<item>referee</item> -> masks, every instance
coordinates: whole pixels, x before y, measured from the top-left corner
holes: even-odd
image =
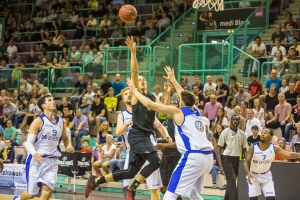
[[[175,142],[173,142],[173,143],[170,147],[170,144],[166,143],[157,143],[157,148],[158,150],[162,150],[163,155],[162,157],[160,169],[162,180],[163,187],[160,190],[164,195],[167,190],[167,187],[169,183],[171,176],[179,161],[181,157],[181,153],[177,150]],[[175,134],[175,128],[173,120],[169,117],[165,120],[164,125],[165,129],[166,128],[169,135],[171,137],[173,141],[175,141],[175,137],[174,132]],[[170,105],[175,106],[179,109],[179,102],[176,100],[171,100]],[[177,199],[178,200],[182,200],[182,199],[179,195]]]
[[[218,142],[217,153],[218,161],[221,174],[226,174],[227,181],[227,185],[224,200],[238,200],[238,192],[236,184],[236,179],[238,175],[239,164],[239,160],[241,155],[245,155],[248,147],[247,138],[244,132],[237,128],[240,122],[240,117],[237,115],[232,115],[230,122],[230,127],[225,129],[222,131]],[[226,148],[223,152],[221,157],[221,151],[226,144]]]

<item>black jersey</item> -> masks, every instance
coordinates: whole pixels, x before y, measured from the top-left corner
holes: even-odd
[[[132,115],[132,120],[133,122],[132,129],[136,129],[141,131],[147,134],[154,134],[154,124],[155,116],[156,112],[153,110],[146,107],[139,101],[134,105],[131,107],[133,108]],[[145,94],[144,92],[143,95],[155,102],[156,99],[154,95],[149,93]]]
[[[175,143],[175,127],[173,119],[172,119],[168,117],[165,121],[164,123],[164,127],[166,128],[169,135]],[[163,154],[169,154],[167,155],[174,154],[179,154],[181,155],[177,148],[166,148],[162,150]]]

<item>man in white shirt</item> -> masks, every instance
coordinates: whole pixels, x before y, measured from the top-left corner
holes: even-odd
[[[261,64],[267,60],[264,58],[260,58],[266,56],[267,54],[266,46],[265,44],[261,42],[261,38],[258,35],[255,40],[255,42],[257,43],[253,44],[252,49],[252,56],[257,59],[259,60],[260,64]],[[253,67],[252,71],[254,71],[258,70],[256,64],[256,62],[253,62]]]
[[[254,113],[253,109],[248,109],[248,118],[249,118],[246,124],[246,128],[245,133],[247,137],[251,136],[252,134],[252,126],[254,126],[254,125],[258,127],[258,133],[260,136],[262,129],[261,122],[259,121],[260,120],[254,117]]]
[[[13,51],[18,52],[18,48],[14,45],[14,41],[12,38],[9,42],[9,47],[8,45],[7,50],[8,56],[12,56],[12,52],[15,52]]]
[[[111,21],[106,14],[105,16],[104,14],[103,19],[103,21],[102,19],[99,26],[101,29],[105,26],[111,27],[110,26],[112,25]]]
[[[92,104],[93,102],[94,96],[95,94],[92,90],[92,86],[91,85],[87,85],[87,89],[86,87],[87,93],[83,96],[87,98],[87,102],[88,104]]]
[[[102,42],[99,46],[99,50],[102,51],[106,51],[107,48],[111,46],[109,45],[106,38],[105,37],[102,41]]]
[[[76,62],[80,61],[81,55],[82,54],[78,51],[77,50],[76,46],[72,46],[72,49],[70,55],[70,61],[72,62]]]
[[[98,23],[97,19],[95,19],[91,13],[90,13],[88,17],[89,19],[86,26],[86,29],[92,29],[96,28],[96,27]],[[89,36],[93,36],[96,35],[95,32],[96,34],[95,30],[90,30],[85,33]]]
[[[30,93],[32,89],[32,85],[29,83],[28,82],[26,78],[23,78],[22,83],[25,87],[25,89],[26,93]]]
[[[217,84],[213,83],[212,77],[211,76],[207,76],[207,83],[204,85],[203,90],[203,94],[206,99],[212,94],[214,94],[216,90],[216,85]]]
[[[282,46],[281,45],[280,39],[278,38],[276,38],[275,41],[275,46],[272,48],[271,55],[274,56],[276,55],[276,51],[279,50],[281,50],[283,56],[286,56],[286,48]]]

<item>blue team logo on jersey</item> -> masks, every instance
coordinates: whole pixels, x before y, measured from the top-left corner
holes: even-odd
[[[201,132],[202,132],[206,129],[205,128],[202,122],[200,121],[196,121],[195,124],[196,129]]]

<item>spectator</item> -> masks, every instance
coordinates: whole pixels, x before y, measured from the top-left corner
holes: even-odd
[[[93,98],[95,94],[92,89],[92,86],[91,85],[87,85],[87,89],[86,87],[87,93],[83,96],[87,98],[87,104],[90,104],[90,106],[93,102]]]
[[[51,11],[50,15],[48,15],[48,20],[57,19],[58,17],[58,16],[55,9],[52,8]]]
[[[89,8],[96,9],[99,7],[99,2],[96,0],[89,0],[88,3],[87,7]]]
[[[70,115],[69,112],[68,107],[64,107],[62,113],[62,118],[64,121],[64,123],[66,127],[66,131],[69,138],[71,140],[72,135],[70,130],[71,128],[72,123],[70,122],[72,122],[74,117],[72,116],[74,115]]]
[[[244,120],[248,120],[248,115],[247,117],[248,109],[248,102],[244,101],[242,101],[240,106],[241,108],[241,116],[242,116],[246,119]]]
[[[11,84],[12,76],[12,70],[4,70],[3,72],[1,69],[10,69],[10,65],[8,64],[6,59],[2,59],[0,67],[0,70],[2,71],[1,74],[5,79],[6,81],[9,85]]]
[[[142,22],[138,21],[140,22],[137,22],[137,28],[132,32],[132,36],[137,37],[141,37],[145,36],[145,28],[144,30]]]
[[[108,26],[103,26],[103,27],[101,31],[101,37],[104,38],[110,38],[111,34],[110,30],[109,30]]]
[[[211,96],[210,94],[210,102],[207,102],[204,107],[204,114],[209,120],[211,125],[216,119],[217,117],[217,112],[219,108],[222,108],[222,106],[218,101],[217,103],[216,95],[212,94]]]
[[[19,106],[18,107],[19,111],[19,115],[18,122],[21,123],[22,123],[22,122],[24,119],[27,113],[29,113],[29,98],[24,98],[21,105]],[[21,126],[20,129],[21,130],[22,130]]]
[[[166,12],[163,12],[162,14],[162,18],[158,21],[156,25],[159,27],[161,27],[165,29],[166,29],[169,25],[170,27],[171,21],[168,17]]]
[[[186,76],[181,76],[180,82],[180,86],[183,87],[187,85],[189,91],[192,89],[190,83],[189,85],[188,80]]]
[[[47,51],[46,47],[43,47],[42,50],[42,54],[38,56],[38,61],[43,63],[43,61],[44,57],[46,61],[45,60],[46,63],[51,61],[52,60],[52,56],[51,55],[47,53]]]
[[[58,45],[56,47],[56,51],[63,52],[63,49],[66,48],[66,51],[69,47],[65,42],[66,39],[62,37],[60,37],[58,41]],[[67,57],[67,54],[66,55]]]
[[[112,83],[111,87],[113,87],[114,91],[114,95],[115,97],[119,97],[121,95],[121,91],[125,88],[125,84],[121,81],[121,76],[118,72],[115,76],[115,81],[116,82]],[[155,88],[154,89],[155,91]]]
[[[124,34],[122,28],[121,30],[119,24],[115,24],[114,27],[114,28],[111,34],[111,38],[112,38],[116,39],[114,41],[113,39],[112,46],[120,46],[122,44],[122,40],[118,39],[117,41],[116,38],[120,38],[123,37]]]
[[[89,141],[87,140],[83,140],[82,143],[81,147],[82,145],[82,150],[81,148],[80,153],[92,153],[92,149],[90,148],[89,147]]]
[[[295,144],[299,142],[300,142],[300,123],[297,123],[295,127],[296,129],[296,133],[293,137],[290,144],[290,149],[291,147],[292,152],[296,152],[295,148]]]
[[[278,50],[280,50],[281,51],[283,56],[286,56],[286,48],[281,45],[281,41],[280,38],[276,38],[275,41],[275,45],[272,49],[271,54],[272,56],[276,56],[275,55],[277,51]],[[268,70],[267,73],[270,74],[270,71],[272,70]]]
[[[28,82],[26,78],[23,78],[22,81],[22,83],[25,87],[25,91],[26,93],[30,93],[32,89],[32,85],[29,83]]]
[[[84,16],[80,16],[80,18],[76,25],[76,31],[74,37],[74,39],[82,39],[84,35],[84,29],[85,29],[87,24],[85,20]]]
[[[153,22],[150,22],[148,23],[149,29],[148,28],[145,32],[145,36],[147,40],[147,44],[151,43],[153,39],[154,40],[157,36],[158,34],[156,28],[155,30]]]
[[[291,80],[298,80],[299,78],[298,73],[300,73],[299,62],[298,58],[296,56],[296,52],[294,48],[290,48],[289,51],[289,57],[283,59],[284,67],[284,76],[283,74],[282,79],[284,79],[288,81],[289,82]]]
[[[107,41],[107,38],[105,38],[101,41],[103,42],[99,45],[99,50],[102,51],[106,51],[106,49],[110,47],[110,46]]]
[[[117,170],[114,170],[118,167],[121,171],[122,169],[123,171],[126,157],[126,146],[124,140],[122,139],[120,147],[116,150],[117,155],[118,155],[116,159],[114,159],[110,160],[110,171],[112,172]]]
[[[0,153],[0,159],[2,159],[3,163],[13,163],[14,159],[14,151],[12,147],[12,144],[10,139],[5,139],[5,147]]]
[[[76,62],[80,61],[81,55],[81,54],[78,50],[77,52],[76,46],[72,46],[72,48],[69,58],[70,56],[70,62]]]
[[[19,104],[22,104],[24,99],[29,99],[29,95],[27,92],[26,94],[25,87],[24,85],[21,85],[19,91],[20,91],[18,95],[18,98]]]
[[[278,141],[278,146],[282,148],[284,151],[289,152],[290,152],[290,150],[286,148],[286,140],[283,138],[279,138]],[[273,161],[288,162],[289,162],[289,159],[282,158],[277,154],[275,154],[275,160]]]
[[[41,85],[37,79],[33,81],[33,86],[37,86],[35,87],[37,88],[39,92],[43,90],[44,86],[42,84]]]
[[[7,50],[8,56],[12,56],[12,52],[18,52],[18,49],[16,45],[14,45],[14,40],[12,39],[10,39],[9,43],[9,47],[8,45]]]
[[[18,64],[21,63],[20,57],[17,53],[16,51],[12,51],[12,55],[10,56],[9,57],[9,64],[13,64],[18,63]]]
[[[199,90],[200,94],[201,93],[203,92],[203,88],[204,86],[202,82],[201,84],[200,76],[199,75],[195,75],[194,79],[195,77],[195,84],[192,85],[192,89],[194,85],[198,86]]]
[[[287,43],[292,44],[293,37],[294,39],[295,37],[299,39],[299,34],[296,30],[295,32],[295,27],[297,26],[289,24],[287,30],[288,28],[288,30],[285,35],[285,38],[284,43]],[[285,45],[288,46],[292,46],[290,45]]]
[[[74,109],[74,107],[69,103],[68,102],[68,98],[65,96],[64,95],[61,99],[61,103],[57,108],[58,114],[62,116],[63,109],[64,107],[68,107],[69,113],[71,115],[73,115]]]
[[[30,125],[33,121],[37,117],[42,113],[38,105],[37,104],[37,99],[33,97],[34,98],[30,99],[31,104],[29,106],[29,111],[25,116],[20,127],[21,130],[25,127],[26,123],[30,126]]]
[[[109,16],[105,15],[103,16],[103,20],[101,20],[99,27],[100,28],[104,28],[105,26],[109,27],[112,26],[112,22],[111,21],[108,17]]]
[[[227,118],[228,119],[232,118],[231,117],[234,113],[234,108],[236,105],[236,99],[232,97],[229,97],[227,103],[226,107],[224,109],[225,113],[224,114]]]
[[[75,114],[75,116],[72,121],[70,125],[69,124],[70,129],[73,128],[75,129],[71,131],[71,136],[74,137],[75,137],[75,149],[78,150],[82,147],[81,146],[80,138],[85,135],[88,135],[89,130],[89,126],[87,117],[86,116],[82,114],[82,112],[80,108],[77,108]]]
[[[239,84],[237,84],[237,77],[233,75],[233,76],[230,77],[230,81],[229,92],[229,96],[235,97],[233,96],[238,93],[238,88]]]
[[[18,128],[18,121],[19,111],[16,105],[12,103],[11,104],[11,99],[9,97],[5,97],[4,99],[3,114],[3,122],[6,124],[8,120],[10,120],[12,121],[15,128]]]
[[[103,84],[102,82],[101,87],[103,94],[104,97],[108,96],[108,89],[113,86],[112,85],[108,80],[108,74],[103,74],[103,79],[102,77],[103,81]]]
[[[99,128],[96,141],[96,146],[100,146],[105,144],[106,142],[106,136],[108,135],[112,135],[111,129],[108,122],[106,121],[104,121]]]
[[[96,78],[100,78],[103,73],[103,68],[104,70],[103,63],[103,56],[102,52],[99,51],[99,47],[97,46],[96,45],[93,49],[93,60],[92,64],[88,65],[93,67],[90,68],[93,68],[86,71],[90,71],[94,73],[92,74],[96,76]]]
[[[273,117],[274,110],[276,105],[279,103],[278,98],[278,94],[276,92],[276,86],[274,85],[273,84],[270,88],[270,93],[266,96],[265,101],[266,110],[265,121],[268,121],[268,119],[272,119]]]
[[[88,45],[86,45],[85,47],[85,51],[82,55],[81,60],[84,64],[86,68],[88,63],[89,65],[90,63],[94,58],[93,52],[90,50],[90,46]]]
[[[171,7],[169,8],[169,12],[172,13],[176,20],[179,16],[179,9],[175,1],[173,1],[175,0],[171,1]]]
[[[18,98],[18,90],[13,90],[11,97],[12,98],[12,102],[18,106],[19,105]]]
[[[0,75],[0,90],[2,91],[3,90],[7,90],[8,88],[7,84],[6,86],[6,81],[4,76],[1,74]]]
[[[252,127],[255,126],[259,127],[258,128],[258,133],[260,136],[262,129],[262,127],[260,122],[259,119],[258,119],[254,117],[254,111],[251,109],[249,109],[248,112],[248,120],[247,120],[245,133],[247,137],[250,136],[251,136],[252,131]]]
[[[99,45],[97,41],[97,37],[96,36],[92,36],[90,47],[91,50],[93,50],[96,45],[98,48]]]
[[[225,195],[225,199],[236,200],[238,199],[238,192],[236,184],[236,179],[238,174],[239,164],[239,160],[241,155],[245,155],[245,153],[248,147],[246,135],[242,130],[238,129],[238,126],[240,122],[240,117],[237,115],[233,115],[230,121],[230,127],[223,130],[219,138],[217,151],[218,161],[220,169],[220,173],[222,174],[226,173],[227,185]],[[221,151],[226,144],[227,148],[223,152],[221,158]]]
[[[76,28],[76,25],[79,19],[79,15],[77,13],[75,9],[72,9],[72,11],[68,18],[69,18],[70,22],[68,24],[68,29],[72,29]]]
[[[289,27],[290,25],[291,27],[291,25],[296,28],[297,28],[297,23],[293,20],[293,16],[291,12],[287,12],[285,15],[285,16],[287,20],[284,24],[284,27],[287,31]]]
[[[97,19],[94,18],[92,13],[89,13],[88,17],[89,19],[85,27],[85,29],[89,30],[86,33],[86,35],[91,36],[95,35],[96,32],[94,30],[96,27],[98,23]]]
[[[264,110],[258,99],[255,99],[254,102],[253,110],[254,114],[254,117],[258,119],[260,122],[262,127],[266,126],[265,125],[264,112]]]
[[[279,89],[280,93],[286,94],[284,93],[289,90],[289,87],[288,87],[285,79],[282,79],[282,87]]]
[[[254,124],[251,128],[251,131],[252,135],[248,136],[247,139],[248,145],[250,146],[255,143],[258,142],[260,142],[260,138],[259,127],[255,125]],[[261,133],[261,130],[260,131]]]
[[[150,23],[153,23],[153,27],[154,26],[157,24],[158,20],[157,12],[156,11],[152,11],[151,19],[150,17],[148,20],[147,19],[145,23],[146,25],[150,25]]]
[[[237,95],[236,93],[234,97],[236,100],[237,105],[239,105],[240,106],[242,101],[246,101],[248,103],[249,101],[251,96],[248,92],[244,91],[244,86],[243,84],[239,84],[239,92]]]
[[[217,84],[216,86],[215,82],[214,84],[211,76],[207,76],[207,82],[204,86],[203,89],[203,93],[205,98],[208,99],[210,95],[215,93],[216,89]]]
[[[290,121],[287,125],[286,123],[284,134],[282,134],[286,137],[284,137],[286,141],[290,141],[290,132],[293,128],[294,131],[296,127],[296,125],[300,120],[300,94],[299,96],[298,94],[296,102],[297,101],[296,105],[292,106],[292,109],[290,119]]]
[[[110,87],[108,90],[108,96],[104,98],[104,103],[107,109],[107,114],[109,123],[111,120],[111,113],[114,111],[116,111],[117,103],[118,103],[118,99],[115,97],[114,96],[114,91],[113,87]]]
[[[93,76],[89,76],[88,79],[89,80],[88,84],[92,86],[92,91],[95,92],[96,92],[96,91],[98,88],[98,84],[94,82],[94,77]]]
[[[101,123],[107,120],[106,115],[107,117],[106,111],[106,107],[104,103],[100,101],[100,97],[97,93],[94,97],[94,103],[92,104],[90,112],[88,117],[90,122],[96,122],[96,124],[97,130],[98,130]]]
[[[201,92],[200,94],[199,88],[198,86],[194,84],[192,87],[194,95],[198,98],[199,106],[204,107],[204,105],[206,102],[206,100],[203,94]]]
[[[280,24],[276,24],[275,27],[275,31],[271,36],[271,40],[274,44],[275,43],[275,39],[278,38],[280,39],[280,43],[284,42],[285,37],[285,33],[281,31],[282,29],[282,28]]]
[[[106,14],[109,16],[107,17],[113,21],[115,18],[115,14],[111,3],[108,3],[107,6],[107,10]]]
[[[59,0],[53,0],[51,8],[52,9],[56,10],[54,11],[59,11],[60,10],[62,6],[58,1]]]
[[[249,85],[248,91],[249,91],[250,96],[249,105],[251,109],[253,106],[253,104],[254,100],[258,98],[262,93],[262,84],[258,81],[257,80],[257,73],[251,73],[251,79],[252,81]]]
[[[76,108],[75,103],[77,100],[78,102],[78,106],[80,105],[81,99],[85,94],[86,92],[87,82],[84,81],[84,78],[82,74],[79,74],[78,76],[78,80],[75,84],[70,98],[70,101],[73,108]],[[78,96],[74,96],[77,90],[78,90]]]
[[[300,50],[300,45],[298,45],[299,39],[296,37],[295,36],[292,40],[293,45],[288,49],[294,48],[296,50],[296,54],[298,57]]]
[[[280,127],[283,135],[283,137],[285,132],[284,132],[286,124],[290,117],[292,109],[291,110],[291,105],[285,101],[285,97],[284,94],[280,93],[279,95],[278,93],[278,99],[279,103],[280,104],[276,105],[274,112],[274,117],[266,122],[266,127],[275,129]],[[284,136],[286,137],[288,137],[289,136]]]
[[[106,10],[106,9],[102,3],[99,3],[99,7],[95,13],[94,11],[94,16],[98,18],[98,17],[103,18],[104,14],[105,16]]]
[[[170,97],[170,101],[174,100],[179,101],[179,96],[175,90],[173,85],[171,83]]]
[[[217,187],[216,183],[217,175],[219,171],[219,167],[218,165],[216,152],[213,150],[212,149],[213,157],[213,164],[212,168],[210,172],[212,176],[212,179],[213,189],[216,189]]]
[[[53,44],[53,42],[51,38],[48,38],[46,41],[46,45],[44,46],[46,49],[46,51],[56,51],[56,48]]]
[[[218,102],[220,102],[224,107],[227,100],[229,91],[229,87],[225,84],[223,83],[223,79],[220,77],[216,79],[216,82],[217,84],[215,93],[217,97]]]
[[[234,109],[234,115],[238,115],[240,118],[240,122],[238,126],[239,129],[243,131],[247,130],[246,129],[246,121],[244,117],[242,116],[241,115],[241,110],[240,106],[235,106]]]
[[[40,92],[36,86],[34,86],[33,85],[32,90],[29,95],[30,95],[29,98],[31,99],[32,98],[36,98],[37,99],[41,97],[41,94],[39,94],[41,91]]]
[[[19,144],[18,134],[18,130],[13,126],[12,121],[13,120],[8,119],[6,122],[6,128],[4,130],[4,137],[5,139],[9,139],[12,143],[13,146],[18,146]]]
[[[158,7],[156,13],[159,14],[163,14],[165,11],[167,13],[168,12],[168,8],[165,6],[163,2],[160,2],[158,5]]]
[[[266,45],[265,44],[261,42],[261,38],[258,35],[255,39],[255,44],[253,44],[252,49],[252,56],[257,59],[259,60],[260,64],[261,64],[267,60],[265,58],[261,58],[267,55]],[[254,71],[258,70],[256,64],[256,62],[253,62],[253,67],[252,71]]]
[[[275,85],[276,87],[276,91],[277,95],[279,93],[279,89],[282,85],[282,79],[276,75],[278,75],[278,74],[276,70],[272,70],[271,72],[271,76],[266,82],[264,92],[266,96],[268,93],[268,89],[269,91],[270,86]]]
[[[102,159],[97,161],[93,163],[93,166],[95,170],[98,175],[102,176],[100,169],[101,167],[108,175],[109,171],[108,170],[109,162],[111,159],[115,159],[116,157],[116,147],[113,143],[113,136],[111,135],[107,135],[106,138],[106,143],[101,149],[101,157]]]
[[[225,117],[225,113],[224,108],[219,108],[217,112],[217,117],[215,121],[212,126],[213,127],[212,130],[214,130],[215,133],[217,130],[217,128],[220,124],[223,127],[227,128],[229,124],[229,123],[226,116]]]
[[[91,107],[91,105],[87,103],[87,97],[84,96],[81,100],[82,100],[82,104],[77,108],[80,108],[82,112],[82,114],[86,116],[87,117],[88,117]]]
[[[220,125],[217,125],[214,133],[214,137],[217,143],[218,143],[218,141],[223,130],[224,130],[224,126],[223,126],[219,124]],[[215,149],[217,148],[216,146]]]

